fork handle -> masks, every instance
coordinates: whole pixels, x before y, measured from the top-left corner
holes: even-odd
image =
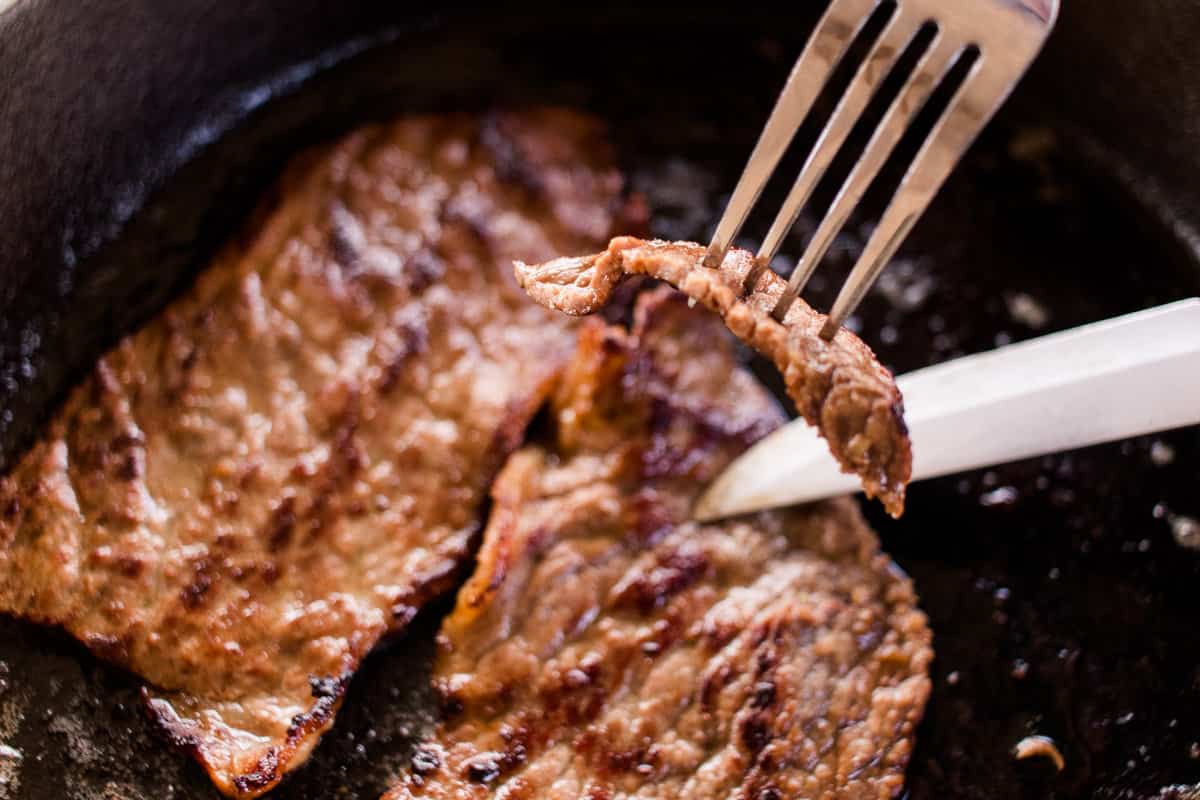
[[[1200,423],[1200,298],[1193,298],[932,366],[900,377],[897,382],[903,393],[914,452],[913,481]],[[813,428],[796,421],[758,443],[714,482],[697,507],[697,517],[705,519],[812,500],[856,491],[857,480],[841,473]]]

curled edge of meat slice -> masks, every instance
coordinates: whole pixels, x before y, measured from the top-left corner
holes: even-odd
[[[878,498],[894,518],[903,513],[906,486],[911,476],[912,451],[903,414],[903,400],[892,375],[879,363],[867,344],[843,327],[829,343],[818,335],[825,318],[798,298],[780,323],[771,314],[786,282],[769,269],[756,270],[754,256],[745,250],[731,249],[719,269],[704,268],[705,247],[691,242],[649,241],[629,236],[614,238],[604,252],[582,257],[563,257],[536,266],[517,261],[514,265],[518,283],[536,302],[571,315],[588,315],[604,307],[621,281],[636,274],[663,280],[718,314],[737,337],[772,361],[781,373],[799,415],[819,430],[844,472],[858,475],[868,497]],[[742,293],[748,277],[751,285]]]

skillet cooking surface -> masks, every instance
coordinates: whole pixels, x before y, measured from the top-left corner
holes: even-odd
[[[894,523],[869,509],[886,547],[913,577],[937,637],[934,694],[908,776],[911,797],[1166,797],[1165,786],[1200,782],[1200,650],[1194,630],[1200,615],[1200,555],[1175,544],[1168,521],[1176,515],[1200,517],[1200,432],[1195,428],[915,486],[904,519]],[[722,43],[745,64],[737,75],[721,74],[691,37],[629,30],[617,59],[520,32],[519,26],[481,38],[467,31],[420,47],[385,46],[353,59],[268,106],[189,167],[193,176],[229,163],[248,165],[222,215],[201,215],[213,202],[177,180],[158,199],[191,255],[209,252],[249,208],[256,192],[296,147],[392,110],[555,100],[595,109],[609,118],[636,188],[648,194],[658,236],[704,239],[734,181],[803,35]],[[897,371],[1199,292],[1200,274],[1182,251],[1121,196],[1106,177],[1072,157],[1076,144],[1062,132],[1037,128],[1017,105],[989,130],[856,318],[864,337]],[[0,750],[0,799],[216,797],[197,765],[169,748],[139,710],[136,680],[100,663],[62,634],[5,620],[0,621],[0,740],[20,754]],[[372,657],[353,683],[338,722],[306,767],[272,796],[282,798],[376,797],[406,765],[412,743],[431,723],[432,696],[425,684],[441,604],[418,621],[406,638]],[[808,295],[826,307],[864,232],[854,223]],[[1009,750],[1032,732],[1054,737],[1067,761],[1058,776],[1044,761],[1014,762]],[[113,252],[153,253],[136,224]]]

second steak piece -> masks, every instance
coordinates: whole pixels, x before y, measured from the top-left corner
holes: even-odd
[[[868,496],[879,498],[893,517],[903,512],[905,489],[911,475],[912,452],[903,417],[903,401],[892,376],[876,359],[869,347],[844,327],[829,343],[818,336],[825,319],[800,299],[795,300],[781,324],[771,316],[786,283],[769,269],[757,269],[753,256],[744,250],[732,249],[718,269],[704,268],[705,247],[691,242],[646,241],[630,237],[618,237],[600,254],[579,258],[560,258],[537,266],[516,262],[517,279],[535,301],[570,314],[591,314],[606,304],[617,285],[629,275],[644,275],[663,280],[721,315],[732,332],[775,363],[802,418],[818,429],[845,472],[858,474]]]
[[[549,447],[526,447],[511,458],[493,487],[494,505],[476,570],[443,627],[435,676],[447,715],[441,729],[414,757],[412,770],[386,798],[709,799],[779,800],[796,797],[892,797],[900,792],[916,729],[929,693],[930,633],[909,581],[882,552],[853,502],[842,499],[715,524],[688,522],[690,505],[700,488],[750,443],[782,421],[767,393],[739,366],[721,325],[665,288],[641,299],[632,335],[597,323],[587,327],[552,405],[557,440]]]

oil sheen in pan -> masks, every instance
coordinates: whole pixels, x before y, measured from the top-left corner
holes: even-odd
[[[934,694],[909,772],[910,797],[1166,797],[1164,786],[1200,783],[1200,659],[1193,630],[1200,613],[1200,557],[1175,543],[1171,521],[1199,517],[1200,433],[1191,429],[914,486],[907,515],[899,523],[873,516],[886,547],[913,577],[935,630],[937,653]],[[950,183],[927,219],[852,322],[897,371],[1191,294],[1200,290],[1200,271],[1117,194],[1107,179],[1081,168],[1056,132],[1025,127],[1018,108],[1003,114]],[[721,75],[694,48],[630,47],[621,64],[575,58],[567,41],[531,53],[517,34],[503,62],[493,62],[470,36],[441,45],[476,91],[454,102],[557,100],[586,104],[611,118],[635,188],[648,196],[658,236],[703,239],[734,182],[797,41],[746,41],[743,74]],[[0,620],[0,799],[27,800],[65,796],[212,798],[210,784],[190,760],[170,751],[140,713],[135,680],[95,661],[61,634]],[[435,704],[425,681],[439,609],[418,622],[405,640],[373,656],[353,684],[339,720],[306,767],[274,794],[282,798],[376,797],[408,762],[412,744],[429,725]],[[387,48],[353,59],[299,93],[260,109],[235,135],[214,145],[207,156],[244,164],[263,154],[259,179],[279,166],[284,151],[391,108],[375,101],[391,90],[412,106],[447,107],[443,88],[414,96],[408,51]],[[810,297],[826,305],[867,231],[856,221],[838,242],[830,266],[815,278]],[[1053,737],[1067,762],[1062,774],[1038,759],[1014,762],[1011,747],[1030,733]],[[254,199],[246,195],[227,213],[226,227],[197,228],[195,235],[225,235]],[[706,87],[723,103],[701,104],[680,86]],[[803,219],[785,252],[796,252],[812,221]],[[545,87],[544,64],[559,64],[558,84]],[[365,86],[349,100],[330,104],[334,92]]]

